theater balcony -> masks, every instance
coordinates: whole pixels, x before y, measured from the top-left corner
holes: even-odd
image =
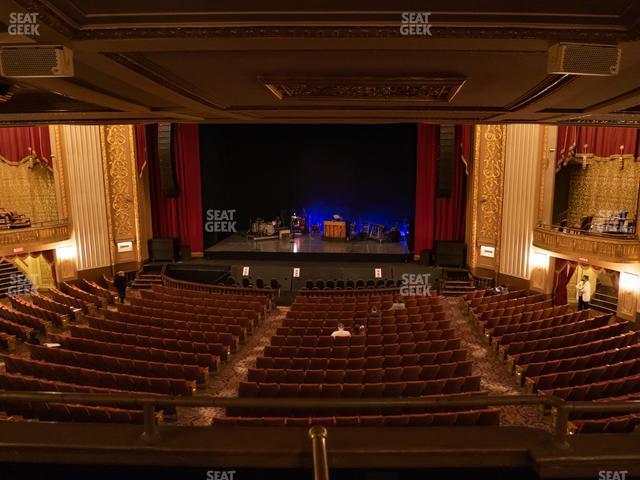
[[[41,248],[46,245],[68,240],[70,237],[70,230],[69,223],[67,219],[36,223],[27,228],[0,230],[0,253],[9,255],[18,253],[27,252],[36,247]]]
[[[572,228],[541,224],[533,232],[533,243],[535,247],[557,254],[602,260],[615,263],[629,263],[640,262],[640,240],[633,234],[609,234],[587,233]]]

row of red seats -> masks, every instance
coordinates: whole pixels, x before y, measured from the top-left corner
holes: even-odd
[[[74,337],[84,338],[113,343],[118,343],[148,348],[155,348],[174,351],[194,353],[209,354],[223,360],[227,360],[227,353],[225,349],[223,357],[217,354],[219,350],[218,345],[210,345],[206,343],[156,337],[114,332],[83,326],[71,326],[71,332]]]
[[[341,358],[311,357],[258,357],[255,365],[259,368],[326,370],[331,369],[356,369],[389,368],[401,366],[428,365],[465,361],[467,353],[466,349],[453,349],[417,354],[395,355]]]
[[[153,300],[132,298],[130,301],[132,306],[136,306],[157,309],[167,311],[175,311],[195,315],[206,315],[212,317],[231,317],[241,319],[249,319],[250,323],[237,323],[249,328],[254,324],[257,324],[261,317],[261,312],[249,309],[245,309],[222,307],[211,307],[189,304],[180,304],[173,302],[165,302]]]
[[[445,394],[453,394],[480,391],[480,376],[468,376],[424,381],[418,381],[378,383],[306,384],[273,383],[239,382],[239,398],[254,397],[276,398],[281,397],[320,398],[325,397],[342,398],[415,397]]]
[[[572,370],[563,372],[534,376],[527,378],[527,383],[535,389],[547,389],[595,383],[602,381],[611,380],[617,378],[630,376],[640,373],[640,359],[632,358],[634,359],[626,360],[611,364],[606,364],[579,370]]]
[[[166,319],[189,322],[206,323],[211,323],[218,324],[223,321],[227,324],[232,325],[236,325],[244,331],[251,331],[253,327],[253,322],[247,317],[238,318],[234,317],[232,321],[230,317],[226,318],[218,315],[213,316],[201,314],[197,314],[153,308],[131,305],[121,304],[117,306],[119,312],[134,315]]]
[[[431,380],[470,376],[472,371],[472,361],[463,361],[454,363],[419,366],[395,367],[363,369],[331,370],[276,369],[250,368],[248,372],[248,381],[263,383],[294,383],[298,384],[321,383],[333,384],[338,383],[382,383],[406,381]]]
[[[108,394],[113,393],[123,393],[123,390],[93,386],[81,385],[33,377],[25,375],[8,373],[0,373],[0,388],[10,391],[38,391],[51,392],[92,393]],[[175,406],[169,405],[163,405],[160,401],[157,405],[157,409],[163,411],[168,414],[175,414],[176,410]],[[120,404],[120,408],[133,409],[140,409],[140,407],[134,404]],[[128,393],[139,393],[150,396],[159,395],[147,392],[133,392],[129,391]],[[109,402],[105,402],[104,406],[110,406]]]
[[[636,428],[640,423],[640,414],[629,414],[625,415],[600,419],[576,420],[572,421],[574,428],[573,433],[625,433],[634,432]]]
[[[222,360],[226,361],[232,345],[234,345],[235,341],[233,335],[225,333],[217,333],[196,331],[164,329],[155,327],[136,325],[88,316],[87,318],[89,326],[92,328],[120,333],[125,333],[149,337],[153,337],[163,339],[172,339],[204,343],[208,345],[211,353],[219,356]]]
[[[7,350],[11,350],[15,347],[16,336],[0,331],[0,348]]]
[[[391,325],[398,323],[431,322],[435,321],[439,322],[444,321],[447,317],[446,312],[438,312],[436,313],[427,313],[408,315],[398,315],[391,317],[384,317],[377,315],[369,315],[361,317],[340,318],[332,317],[323,318],[323,315],[317,315],[313,318],[286,318],[282,320],[283,327],[336,327],[340,322],[345,326],[351,326],[357,322],[361,324],[365,323],[368,325]]]
[[[486,329],[487,333],[496,340],[505,335],[544,329],[567,324],[573,323],[591,318],[595,315],[591,310],[580,310],[559,315],[525,322],[510,323]]]
[[[266,346],[263,355],[270,357],[306,357],[310,358],[314,357],[327,358],[350,358],[374,356],[399,355],[427,353],[448,350],[454,350],[460,348],[460,337],[446,340],[436,340],[411,343],[360,346],[312,347],[274,346]]]
[[[493,295],[485,295],[481,297],[475,297],[469,300],[467,303],[470,309],[474,311],[479,307],[489,304],[512,299],[528,295],[528,291],[520,290],[518,291],[510,291],[505,293],[501,293]]]
[[[358,346],[384,345],[402,343],[414,343],[432,340],[450,339],[455,337],[456,333],[456,329],[447,329],[445,330],[427,330],[412,332],[406,332],[398,334],[394,333],[377,335],[325,336],[321,337],[311,336],[284,336],[274,335],[271,339],[271,345],[276,346],[315,347]]]
[[[68,306],[53,299],[48,297],[44,296],[32,291],[30,294],[30,298],[32,302],[36,305],[47,310],[54,311],[60,314],[65,315],[73,316],[77,308]]]
[[[294,304],[310,303],[315,304],[332,305],[344,303],[349,304],[354,303],[358,304],[363,303],[367,304],[396,303],[402,303],[407,307],[411,307],[434,304],[446,304],[446,299],[442,296],[404,296],[397,294],[375,294],[371,295],[371,290],[368,290],[369,295],[357,296],[352,295],[348,296],[343,296],[337,295],[327,296],[323,295],[305,296],[297,295]]]
[[[505,354],[512,355],[539,350],[551,349],[586,343],[618,335],[628,330],[628,324],[624,322],[581,331],[565,335],[535,339],[510,343],[506,348]]]
[[[111,304],[115,303],[115,299],[116,295],[111,291],[101,286],[95,282],[84,278],[78,286],[89,293],[90,293],[99,297]]]
[[[206,384],[208,380],[208,368],[198,366],[153,362],[82,352],[78,352],[61,348],[50,348],[33,345],[29,347],[32,359],[48,362],[52,364],[73,366],[106,372],[111,372],[146,377],[183,379],[194,381],[200,384]]]
[[[253,298],[245,296],[241,296],[238,298],[230,299],[225,296],[221,296],[216,298],[196,298],[190,296],[186,297],[180,294],[175,294],[171,295],[150,290],[141,290],[141,298],[156,301],[171,302],[181,304],[185,303],[217,308],[229,308],[253,310],[260,313],[265,311],[266,304],[258,298]]]
[[[41,333],[45,333],[51,324],[48,322],[32,315],[28,314],[0,304],[0,317],[15,323],[29,327]]]
[[[33,328],[7,320],[3,318],[0,318],[0,332],[1,332],[9,336],[18,338],[22,340],[27,340],[31,335],[34,330]]]
[[[139,376],[124,374],[103,372],[89,369],[64,365],[59,365],[37,360],[28,359],[12,355],[5,357],[6,372],[19,373],[35,377],[68,382],[83,385],[89,385],[120,389],[128,391],[151,392],[172,395],[191,395],[195,390],[195,382],[181,379],[143,377]]]
[[[564,323],[556,321],[551,322],[552,326],[530,330],[526,330],[515,333],[508,333],[504,335],[494,337],[494,340],[500,345],[509,345],[513,343],[544,339],[547,338],[556,338],[605,326],[608,324],[609,316],[602,315],[602,316],[588,318],[570,323]],[[534,327],[539,325],[536,321],[532,326]]]
[[[207,284],[207,287],[215,291],[209,291],[189,290],[181,288],[176,288],[160,285],[154,285],[151,290],[171,295],[193,298],[213,299],[223,297],[232,300],[241,300],[244,298],[256,299],[262,302],[265,306],[269,305],[270,299],[275,295],[276,291],[272,289],[244,288],[238,287],[211,286]]]
[[[494,312],[504,310],[502,309],[515,308],[524,305],[529,305],[542,303],[549,300],[545,294],[536,294],[519,291],[511,294],[499,295],[492,297],[487,297],[482,304],[472,307],[471,310],[478,316],[486,315],[491,316]]]
[[[590,342],[563,347],[526,352],[511,356],[509,358],[513,365],[524,367],[529,364],[579,356],[585,354],[589,354],[611,349],[622,348],[640,341],[640,337],[636,332],[630,331],[623,331],[623,333]]]
[[[29,301],[28,301],[21,297],[15,296],[11,296],[9,297],[12,307],[16,310],[34,316],[52,324],[61,327],[65,325],[66,317],[56,312],[40,307]]]
[[[542,302],[535,304],[531,304],[529,309],[529,305],[522,306],[525,311],[519,312],[514,312],[513,314],[496,316],[486,319],[479,318],[478,320],[484,329],[490,329],[502,326],[536,321],[554,316],[567,314],[567,309],[565,305],[559,308],[548,305],[549,302]]]
[[[211,371],[216,371],[219,366],[219,357],[206,353],[197,353],[176,351],[156,348],[144,347],[119,343],[106,342],[70,336],[52,336],[51,341],[59,344],[64,348],[71,350],[90,353],[155,362],[160,362],[184,365],[197,365],[202,367],[206,367]]]
[[[578,356],[527,364],[519,369],[522,376],[529,377],[577,370],[615,363],[640,356],[640,342],[635,344],[620,348],[616,348]]]
[[[62,282],[61,286],[63,291],[67,294],[76,298],[83,300],[83,301],[100,307],[103,303],[103,299],[96,295],[90,293],[83,290],[77,286],[66,282]]]
[[[551,299],[544,299],[539,301],[535,301],[530,297],[520,297],[520,298],[506,301],[508,306],[502,306],[499,304],[490,304],[491,307],[496,306],[495,308],[491,308],[475,314],[481,322],[491,321],[497,317],[505,317],[509,318],[516,314],[525,313],[532,313],[538,310],[544,310],[548,308],[555,308]],[[566,308],[559,308],[556,314],[565,313]],[[508,305],[512,303],[516,303],[516,305]]]
[[[568,401],[581,401],[601,399],[636,393],[640,391],[640,375],[635,375],[596,382],[595,383],[538,390],[541,395],[553,395]]]
[[[91,307],[93,304],[72,296],[65,293],[55,288],[52,288],[47,291],[47,295],[56,301],[62,304],[73,308],[80,309],[85,313],[89,312]]]
[[[144,421],[144,415],[142,411],[138,410],[127,410],[113,407],[91,406],[87,406],[71,404],[33,402],[4,402],[4,407],[7,412],[12,415],[20,415],[26,418],[37,418],[44,421],[88,422],[93,423],[115,423],[142,424]],[[162,414],[156,411],[155,416],[155,421],[159,424],[162,420]]]
[[[397,415],[379,415],[312,417],[215,417],[212,424],[220,426],[283,426],[308,427],[316,425],[327,426],[427,426],[497,426],[499,422],[500,410],[493,408],[470,410],[456,412],[440,412]]]
[[[417,306],[405,307],[401,309],[392,309],[393,302],[376,303],[326,304],[305,303],[299,304],[294,303],[291,308],[288,314],[292,314],[304,312],[322,312],[341,313],[370,312],[374,309],[383,313],[393,314],[397,312],[402,312],[405,314],[413,314],[445,311],[445,304],[429,304]]]
[[[379,335],[397,333],[415,332],[430,329],[446,329],[451,328],[451,320],[444,320],[442,321],[424,321],[409,323],[377,324],[379,325],[366,324],[366,335]],[[277,327],[276,335],[301,336],[323,336],[330,335],[336,330],[337,326],[287,326]],[[354,326],[342,324],[347,328]]]
[[[232,335],[240,340],[244,341],[246,336],[246,330],[243,326],[226,323],[216,323],[178,320],[132,314],[118,311],[108,310],[103,311],[105,319],[140,325],[145,325],[163,328],[181,330],[188,330],[205,331],[217,333],[227,333]]]
[[[297,291],[296,301],[302,301],[306,298],[323,298],[327,299],[334,298],[338,299],[347,298],[354,298],[363,299],[387,295],[399,296],[400,292],[400,287],[370,287],[372,288],[360,289],[343,289],[321,290],[302,288]]]

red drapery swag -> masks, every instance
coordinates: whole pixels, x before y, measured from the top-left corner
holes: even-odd
[[[37,126],[35,127],[22,127],[0,128],[0,159],[11,164],[18,164],[28,160],[52,168],[51,148],[49,130],[49,126]]]
[[[618,127],[560,126],[558,130],[556,171],[560,171],[573,158],[582,154],[589,154],[599,157],[608,157],[621,154],[637,156],[638,138],[639,129]]]
[[[157,125],[136,125],[136,146],[139,170],[147,165],[149,169],[151,205],[153,232],[154,238],[179,237],[181,246],[189,246],[193,252],[203,252],[202,206],[200,176],[199,132],[197,125],[189,124],[175,124],[172,130],[172,142],[175,161],[176,177],[180,193],[177,198],[169,198],[162,193],[157,145]]]
[[[554,285],[553,289],[554,295],[554,305],[566,305],[568,301],[567,287],[577,267],[577,263],[568,261],[563,259],[556,259],[555,262]]]
[[[432,250],[434,241],[439,240],[448,240],[463,241],[465,237],[466,195],[466,180],[471,159],[471,125],[456,126],[455,133],[455,150],[452,187],[451,196],[445,198],[437,197],[436,181],[437,177],[437,157],[439,138],[439,126],[418,124],[416,180],[416,198],[414,240],[414,250],[419,253]]]

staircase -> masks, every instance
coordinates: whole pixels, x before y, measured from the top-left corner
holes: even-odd
[[[154,266],[146,266],[137,273],[136,277],[130,286],[134,289],[149,289],[156,285],[162,285],[162,270],[161,265],[158,269]]]
[[[597,310],[606,312],[616,315],[618,305],[617,304],[618,301],[617,296],[612,295],[611,292],[603,292],[596,290],[596,292],[591,299],[590,303],[591,307]]]
[[[0,298],[10,294],[25,294],[30,292],[33,287],[30,281],[13,263],[6,261],[0,261]]]
[[[443,274],[443,278],[441,288],[442,295],[447,296],[460,296],[475,290],[476,288],[474,280],[466,269],[446,269]]]

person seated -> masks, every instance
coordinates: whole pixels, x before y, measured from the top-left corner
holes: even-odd
[[[355,322],[352,329],[353,331],[353,335],[363,335],[364,333],[364,325],[361,325],[359,322]]]
[[[351,333],[344,328],[344,324],[340,323],[339,323],[336,331],[332,332],[331,337],[344,337],[351,336]]]

